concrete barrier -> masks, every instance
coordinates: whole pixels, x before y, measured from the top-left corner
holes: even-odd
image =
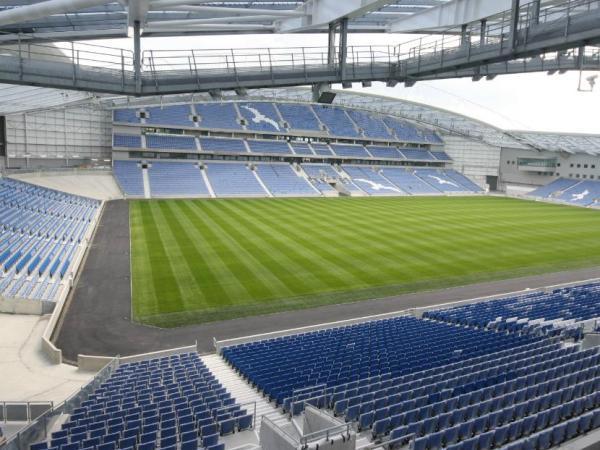
[[[44,301],[21,298],[10,298],[0,297],[0,313],[18,314],[25,315],[43,315],[52,313],[55,307],[55,302]]]
[[[158,358],[179,354],[197,352],[197,344],[194,345],[176,348],[124,357],[117,357],[119,364],[131,363],[149,359]],[[79,354],[77,363],[79,370],[90,371],[96,371],[106,366],[114,357],[87,355]]]
[[[415,307],[383,314],[367,316],[351,319],[277,331],[218,341],[213,338],[213,343],[218,354],[223,348],[261,340],[272,339],[279,337],[311,332],[331,328],[342,327],[372,321],[409,315],[419,318],[427,311],[431,310],[446,309],[458,306],[508,297],[547,291],[551,291],[555,289],[569,287],[587,283],[600,282],[600,278],[593,279],[542,287],[530,288],[523,290],[494,295],[444,303],[422,307]]]
[[[77,273],[72,271],[69,274],[69,281],[64,283],[61,289],[51,316],[42,336],[42,350],[54,364],[60,364],[63,362],[61,349],[57,348],[52,341],[62,314],[68,299],[68,295],[72,287],[72,281]],[[82,245],[75,256],[73,267],[77,268],[76,271],[80,270],[81,263],[91,242],[96,229],[100,221],[100,218],[104,208],[104,201],[97,212],[93,220],[93,224],[87,232],[83,239],[84,245]]]

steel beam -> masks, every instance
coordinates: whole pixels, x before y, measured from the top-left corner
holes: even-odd
[[[105,4],[110,2],[110,0],[48,0],[43,2],[0,11],[0,26],[32,21],[42,18],[57,14],[63,14]]]
[[[341,80],[345,80],[347,57],[347,49],[348,21],[347,17],[340,20],[339,30],[340,28],[339,49],[339,54],[338,59],[340,78]]]
[[[446,3],[400,19],[390,24],[390,32],[414,32],[427,30],[432,31],[437,31],[450,28],[458,27],[464,24],[479,21],[482,19],[496,15],[511,9],[512,0],[452,0]],[[526,4],[535,0],[523,0],[521,4]]]
[[[517,45],[518,30],[519,22],[520,0],[512,0],[510,20],[510,38],[511,48],[515,49]]]
[[[302,12],[304,17],[280,20],[277,25],[277,31],[283,33],[303,31],[307,31],[318,28],[326,27],[329,23],[336,22],[344,18],[350,19],[362,17],[364,15],[377,10],[389,4],[389,0],[307,0],[297,11]]]
[[[133,26],[134,36],[133,34],[134,53],[133,57],[134,75],[135,89],[137,93],[141,92],[142,88],[142,82],[141,67],[142,63],[141,56],[141,26],[140,21],[134,21]]]
[[[330,23],[328,29],[328,65],[333,67],[335,60],[335,41],[336,31],[337,25],[334,23]]]

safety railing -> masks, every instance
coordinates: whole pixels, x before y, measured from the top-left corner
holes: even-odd
[[[53,402],[44,402],[46,401],[32,402],[1,401],[0,404],[0,422],[30,422],[35,420],[46,412],[53,409]]]
[[[527,45],[538,30],[559,28],[567,37],[571,27],[600,12],[600,0],[564,0],[537,8],[534,1],[519,8],[516,30],[512,29],[512,11],[506,11],[488,19],[484,24],[477,22],[461,27],[446,30],[440,35],[424,36],[399,45],[381,46],[347,46],[345,61],[340,61],[338,51],[330,52],[328,47],[259,48],[239,49],[193,50],[146,50],[141,54],[140,65],[141,83],[134,85],[134,54],[131,50],[78,42],[77,43],[31,42],[24,37],[0,46],[0,57],[14,57],[9,72],[23,75],[25,70],[33,70],[36,77],[43,76],[41,67],[27,68],[26,61],[61,63],[66,68],[61,74],[64,85],[71,81],[75,85],[81,80],[98,84],[120,84],[119,88],[129,93],[133,88],[137,92],[145,86],[168,87],[173,78],[193,80],[200,85],[201,79],[219,84],[221,76],[226,75],[230,86],[236,86],[242,80],[256,80],[256,86],[269,86],[269,74],[275,82],[276,76],[288,73],[294,75],[287,84],[304,84],[321,80],[332,81],[371,79],[402,79],[436,70],[441,73],[460,64],[482,61],[489,62],[488,56],[510,59],[514,45]]]
[[[133,52],[129,50],[79,42],[64,43],[60,42],[31,42],[24,39],[7,45],[0,46],[0,56],[14,56],[24,59],[33,59],[66,63],[78,66],[121,71],[133,71]]]
[[[352,423],[348,422],[343,424],[337,425],[321,430],[311,433],[306,434],[300,438],[300,443],[302,446],[306,446],[313,442],[318,441],[322,439],[328,440],[334,437],[342,435],[349,436],[353,432]]]
[[[3,450],[29,450],[29,445],[46,437],[50,426],[57,416],[64,414],[69,414],[84,401],[107,379],[109,378],[119,365],[119,358],[114,358],[102,369],[97,373],[91,381],[62,403],[54,407],[49,408],[37,414],[37,417],[31,419],[31,422],[7,441],[4,445],[0,447]]]

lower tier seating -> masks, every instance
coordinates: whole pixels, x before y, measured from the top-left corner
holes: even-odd
[[[556,201],[557,202],[571,204],[581,206],[594,206],[596,207],[600,205],[600,181],[588,180],[577,180],[560,178],[546,185],[534,190],[527,195],[531,197]]]
[[[372,322],[340,328],[229,347],[223,350],[223,356],[253,384],[280,404],[293,395],[295,390],[320,385],[331,387],[362,379],[386,374],[396,377],[498,351],[534,342],[541,339],[530,335],[523,336],[499,334],[491,331],[460,328],[440,322],[419,320],[409,317],[401,317],[393,319]]]
[[[256,169],[257,173],[271,194],[275,196],[305,196],[310,197],[319,196],[321,193],[311,186],[310,182],[295,171],[291,165],[287,164],[257,164]]]
[[[253,428],[254,417],[239,405],[206,367],[196,353],[189,353],[131,363],[123,364],[76,409],[58,431],[52,433],[49,440],[31,446],[31,450],[93,450],[156,450],[196,450],[200,448],[211,450],[224,450],[224,444],[219,442],[221,436]]]
[[[101,203],[96,200],[69,194],[7,178],[0,178],[0,295],[9,298],[21,298],[54,301],[60,293],[61,286],[69,287],[67,282],[63,283],[76,269],[77,253],[83,251],[86,237],[98,213]]]
[[[209,196],[228,197],[306,196],[335,195],[339,191],[356,195],[439,195],[443,193],[477,193],[483,190],[462,174],[450,169],[419,169],[389,166],[380,167],[368,165],[344,165],[336,170],[333,165],[325,163],[304,163],[295,167],[289,163],[257,163],[214,161],[200,162],[182,161],[178,162],[148,161],[143,168],[141,162],[130,160],[115,160],[114,165],[114,175],[125,195],[133,197],[145,196],[144,177],[148,177],[149,195],[155,197],[205,197]],[[302,152],[318,151],[314,145],[296,143],[291,147],[283,141],[278,141],[280,145]],[[231,142],[231,138],[218,141]],[[204,181],[204,174],[209,184]]]
[[[596,283],[556,289],[551,292],[539,292],[485,302],[470,304],[447,309],[428,311],[424,313],[424,317],[445,322],[473,327],[494,329],[499,331],[539,333],[554,335],[564,334],[570,337],[580,336],[581,332],[580,325],[584,322],[600,317],[600,283]]]
[[[151,194],[154,197],[208,197],[209,193],[208,189],[203,179],[200,168],[195,164],[183,163],[155,162],[148,168],[148,175]]]

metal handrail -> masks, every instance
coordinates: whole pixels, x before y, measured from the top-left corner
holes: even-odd
[[[217,78],[221,75],[228,75],[238,86],[243,77],[251,74],[266,75],[274,82],[278,74],[301,73],[304,82],[309,83],[313,73],[334,77],[338,80],[357,79],[362,76],[373,80],[403,77],[421,73],[424,68],[439,71],[460,59],[477,62],[489,57],[508,57],[513,50],[513,44],[527,44],[531,32],[565,18],[565,35],[569,30],[574,18],[600,11],[600,0],[565,0],[542,8],[538,15],[532,3],[521,6],[518,13],[517,29],[511,31],[512,11],[505,11],[490,19],[483,31],[478,21],[465,30],[456,27],[445,30],[442,35],[429,35],[396,45],[368,46],[348,46],[343,74],[337,51],[330,55],[329,48],[324,46],[251,48],[239,49],[145,50],[141,56],[141,73],[146,75],[146,85],[154,84],[158,93],[161,84],[183,76],[194,79],[197,86],[201,86],[203,76]],[[18,41],[0,45],[0,57],[15,57],[19,80],[24,80],[25,60],[60,63],[70,68],[74,85],[98,72],[119,80],[124,91],[139,90],[139,86],[132,87],[134,76],[134,52],[130,50],[80,42],[66,43],[47,41],[29,41],[26,35],[19,35]]]

